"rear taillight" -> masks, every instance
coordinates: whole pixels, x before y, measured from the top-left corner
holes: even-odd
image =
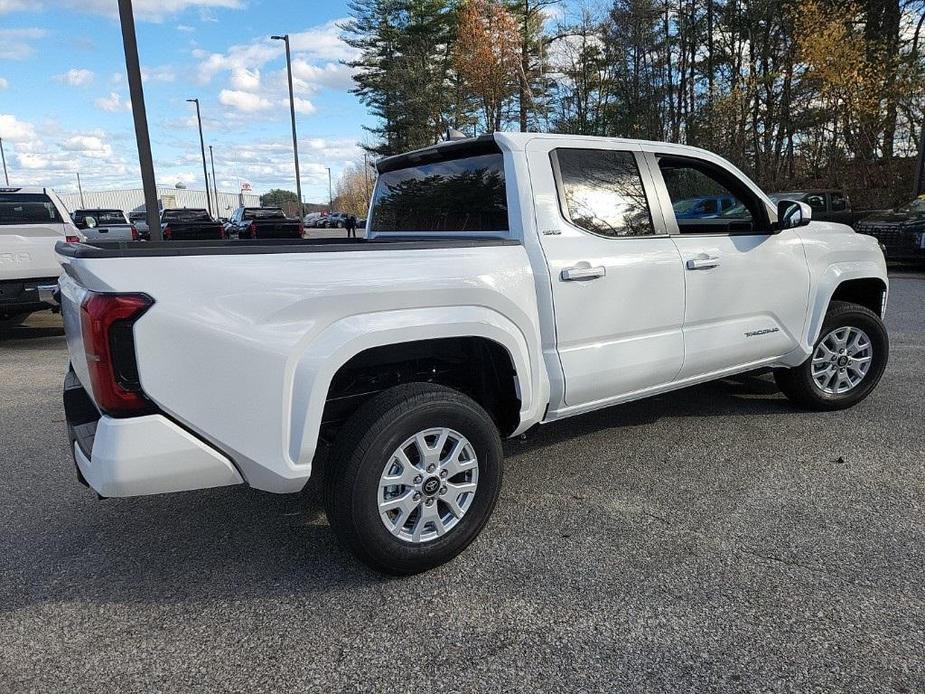
[[[132,240],[134,241],[138,241],[140,237],[139,232],[136,226],[135,225],[131,225],[131,230]]]
[[[110,416],[121,417],[137,415],[152,411],[153,407],[144,395],[140,383],[135,353],[133,328],[135,323],[155,302],[145,294],[105,294],[89,292],[81,305],[81,327],[85,352],[94,399],[101,410]]]
[[[256,237],[257,230],[256,229],[256,224],[253,222],[251,222],[248,228],[248,232],[251,239],[255,239]]]
[[[171,240],[172,238],[172,230],[169,226],[165,226],[162,233],[163,233],[163,239],[166,240]]]
[[[79,243],[80,241],[80,237],[75,235],[67,235],[66,238],[66,242],[69,243]]]

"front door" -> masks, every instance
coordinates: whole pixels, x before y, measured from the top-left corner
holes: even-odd
[[[660,155],[654,151],[648,161],[663,194],[670,200],[663,200],[666,220],[680,255],[686,282],[684,329],[685,357],[679,379],[697,378],[734,369],[738,370],[783,356],[798,347],[806,316],[809,286],[809,273],[801,239],[794,230],[773,233],[767,206],[741,177],[717,162],[682,156]],[[735,199],[735,205],[718,215],[689,216],[679,211],[689,207],[689,202],[706,196],[727,196]]]
[[[647,389],[672,382],[681,368],[683,357],[684,278],[678,250],[668,234],[661,216],[651,214],[653,200],[648,197],[653,183],[641,152],[621,144],[602,142],[582,148],[556,148],[555,141],[539,137],[527,145],[539,235],[551,278],[557,349],[565,383],[552,383],[552,414],[591,409]]]

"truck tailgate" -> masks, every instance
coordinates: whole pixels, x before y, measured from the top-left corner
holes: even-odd
[[[55,252],[56,241],[63,241],[65,237],[62,224],[39,225],[17,226],[6,231],[0,225],[0,279],[5,280],[56,277],[61,273],[61,267]]]

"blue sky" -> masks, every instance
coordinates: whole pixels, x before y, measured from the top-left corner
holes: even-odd
[[[345,0],[133,0],[157,183],[171,185],[182,182],[192,189],[204,188],[194,106],[184,100],[200,97],[206,143],[214,146],[216,174],[221,190],[237,191],[240,179],[250,181],[257,193],[276,186],[295,190],[283,43],[267,39],[271,34],[290,33],[292,40],[303,191],[306,201],[323,202],[328,196],[327,167],[331,167],[335,178],[344,167],[363,159],[358,143],[367,137],[362,126],[371,122],[364,108],[350,92],[350,70],[339,62],[352,56],[351,51],[340,39],[337,23],[348,16]],[[0,0],[0,126],[12,184],[45,184],[63,192],[75,190],[78,169],[85,191],[141,186],[115,0]]]

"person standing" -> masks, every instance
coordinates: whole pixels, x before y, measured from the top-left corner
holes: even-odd
[[[347,238],[356,238],[357,220],[354,215],[351,214],[346,217],[345,225],[347,232]]]

